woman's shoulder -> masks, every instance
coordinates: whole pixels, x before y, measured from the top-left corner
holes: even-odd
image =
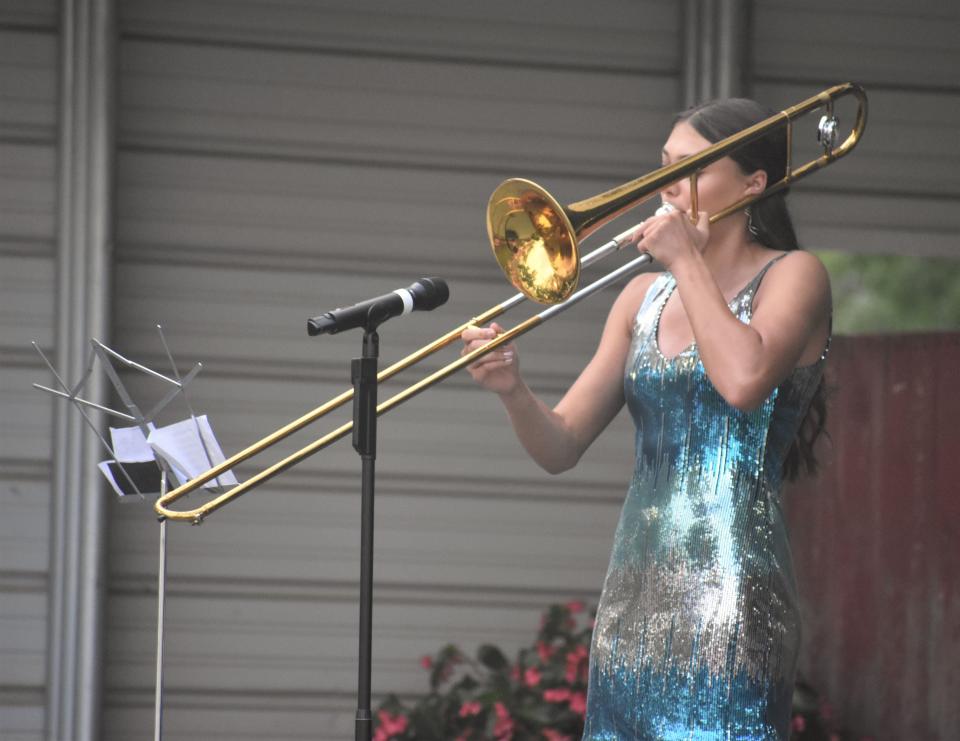
[[[773,295],[799,297],[804,296],[813,302],[829,305],[831,301],[831,293],[829,273],[821,259],[816,255],[804,249],[795,249],[779,255],[772,259],[758,288],[756,296],[758,302],[766,296]]]
[[[829,275],[825,265],[817,255],[804,249],[794,249],[777,255],[772,259],[767,274],[771,279],[781,281],[813,281],[819,284],[829,286]]]

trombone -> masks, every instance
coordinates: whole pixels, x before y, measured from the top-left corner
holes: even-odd
[[[694,155],[595,196],[564,206],[539,185],[521,178],[509,179],[495,189],[487,207],[487,231],[493,251],[507,278],[520,292],[467,321],[378,373],[378,384],[458,340],[464,329],[486,323],[529,298],[550,306],[496,337],[490,342],[452,362],[377,405],[377,415],[384,414],[490,352],[524,334],[596,292],[632,274],[653,260],[649,254],[641,255],[577,291],[580,269],[622,249],[630,240],[633,227],[587,255],[579,257],[578,242],[617,217],[682,179],[690,179],[692,220],[698,219],[697,180],[699,171],[743,145],[760,138],[781,126],[786,127],[786,174],[758,195],[748,196],[710,216],[710,224],[782,189],[848,154],[861,140],[867,121],[867,98],[862,86],[849,82],[831,87],[713,145]],[[309,425],[354,398],[352,387],[156,500],[154,508],[160,519],[200,523],[210,514],[352,432],[353,423],[349,421],[193,510],[172,510],[170,505],[185,495]],[[816,132],[824,153],[799,166],[792,166],[793,127],[795,119],[817,110],[824,110]],[[834,102],[849,95],[857,100],[857,113],[849,136],[839,145],[838,119],[834,114]]]

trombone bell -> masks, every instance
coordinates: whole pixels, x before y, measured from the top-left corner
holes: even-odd
[[[509,281],[527,297],[542,304],[556,304],[566,299],[576,288],[579,279],[580,267],[575,230],[565,210],[546,190],[529,180],[514,178],[503,183],[491,194],[487,214],[487,231],[496,260]]]

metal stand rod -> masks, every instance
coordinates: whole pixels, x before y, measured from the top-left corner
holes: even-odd
[[[154,741],[162,741],[163,697],[164,685],[163,676],[164,642],[165,598],[166,566],[166,533],[167,523],[166,519],[161,519],[160,524],[158,578],[156,671],[155,684],[155,708]],[[167,471],[161,471],[161,497],[166,493],[167,485]]]
[[[372,733],[371,689],[373,552],[375,463],[376,453],[377,405],[377,369],[379,350],[379,338],[376,331],[367,331],[364,336],[362,357],[352,361],[351,373],[354,390],[354,413],[353,446],[360,456],[362,463],[360,614],[359,660],[358,679],[358,707],[356,716],[355,741],[370,741]]]

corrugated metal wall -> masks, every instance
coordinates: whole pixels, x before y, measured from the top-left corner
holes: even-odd
[[[793,207],[801,239],[809,248],[919,255],[957,256],[957,237],[960,232],[960,139],[955,135],[960,118],[960,87],[956,81],[960,62],[960,5],[954,3],[857,0],[840,4],[819,0],[800,3],[781,0],[753,3],[751,84],[753,96],[778,108],[839,80],[860,81],[867,88],[871,105],[868,131],[855,154],[831,168],[830,174],[796,188]],[[807,137],[805,148],[813,152],[817,143]]]
[[[210,416],[226,450],[236,450],[344,388],[360,336],[307,340],[305,317],[437,273],[452,282],[452,300],[440,311],[393,322],[382,330],[383,359],[393,360],[511,293],[487,253],[482,211],[490,191],[504,177],[520,175],[543,182],[564,203],[599,191],[651,168],[681,91],[682,4],[671,2],[400,4],[267,0],[120,2],[121,37],[113,344],[144,363],[164,365],[153,324],[163,322],[175,356],[184,364],[205,362],[191,399]],[[426,685],[416,658],[451,640],[469,647],[488,640],[510,648],[528,640],[544,604],[569,597],[596,600],[632,455],[630,424],[621,417],[573,473],[548,478],[519,453],[500,408],[465,377],[457,377],[382,419],[379,469],[373,690],[417,692]],[[167,738],[350,738],[355,708],[359,461],[345,442],[194,528],[170,527]],[[866,82],[873,106],[868,136],[858,153],[793,195],[802,238],[812,247],[948,254],[956,242],[959,144],[950,134],[958,119],[956,10],[929,0],[904,9],[895,3],[754,3],[751,81],[754,95],[774,105],[795,101],[843,78]],[[0,702],[3,738],[39,739],[43,729],[51,402],[28,386],[44,376],[28,342],[52,346],[55,229],[57,4],[6,0],[0,6],[0,402]],[[104,714],[105,739],[151,737],[157,527],[148,506],[111,504]],[[523,341],[523,363],[532,385],[550,399],[561,394],[593,350],[612,292]],[[133,376],[125,377],[139,398],[153,399],[159,390]]]
[[[649,165],[678,94],[677,14],[671,3],[611,3],[606,21],[584,6],[403,4],[386,11],[350,3],[237,3],[157,3],[140,2],[123,5],[115,342],[136,356],[160,362],[151,323],[163,319],[177,355],[206,364],[193,403],[210,414],[227,450],[236,449],[337,392],[347,384],[349,358],[359,353],[358,334],[312,341],[303,332],[306,316],[434,274],[450,279],[453,298],[442,311],[392,323],[381,330],[383,359],[396,358],[511,293],[487,254],[482,206],[502,178],[519,173],[550,182],[568,199],[595,192]],[[451,640],[471,647],[488,640],[513,648],[528,639],[543,605],[574,596],[595,600],[630,459],[630,433],[624,421],[572,476],[550,481],[518,452],[500,409],[460,376],[382,420],[377,508],[374,691],[419,692],[426,681],[416,659]],[[359,501],[358,460],[346,441],[197,528],[174,528],[170,534],[168,733],[173,738],[351,737],[355,704]],[[142,507],[117,507],[112,516],[105,736],[129,740],[148,730],[151,698],[156,525]],[[525,357],[534,385],[556,396],[590,355],[611,294],[531,342]]]
[[[52,406],[50,400],[29,387],[40,376],[39,360],[29,343],[35,339],[48,351],[53,345],[56,207],[56,59],[57,47],[56,12],[52,3],[7,0],[0,5],[0,738],[16,740],[41,738],[45,716],[46,647]]]

